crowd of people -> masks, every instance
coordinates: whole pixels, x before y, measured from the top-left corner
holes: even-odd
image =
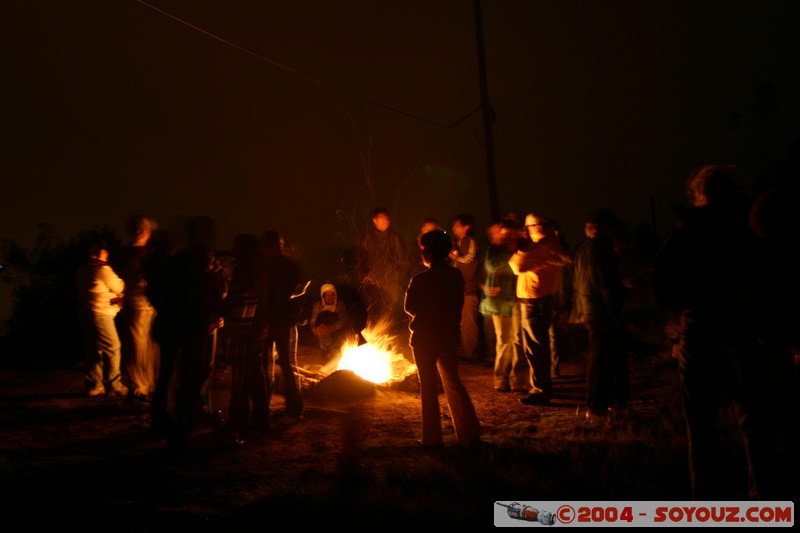
[[[222,423],[223,410],[213,404],[209,388],[218,348],[218,333],[231,318],[233,375],[228,421],[232,437],[239,442],[250,432],[268,431],[272,419],[287,426],[303,420],[304,404],[297,368],[297,331],[296,308],[292,301],[298,286],[303,286],[300,267],[284,253],[282,237],[275,231],[266,231],[260,236],[242,233],[234,238],[234,268],[227,272],[217,251],[215,224],[211,217],[193,217],[186,223],[186,246],[173,251],[167,241],[151,238],[157,226],[153,218],[137,215],[130,220],[131,245],[125,248],[117,262],[110,258],[107,243],[91,242],[86,263],[76,274],[85,334],[87,359],[86,382],[89,396],[129,396],[150,402],[152,431],[164,437],[170,450],[186,450],[192,433],[202,425]],[[287,408],[280,416],[270,416],[270,400],[276,387],[275,362],[281,368],[282,388]]]
[[[545,409],[557,395],[561,335],[581,334],[586,362],[585,417],[590,420],[623,411],[630,398],[624,309],[627,292],[620,265],[619,221],[606,209],[585,217],[585,239],[573,250],[566,245],[557,221],[541,212],[511,213],[488,224],[486,248],[477,243],[475,218],[466,212],[453,216],[450,236],[434,218],[423,219],[414,243],[407,247],[385,208],[372,212],[372,228],[356,243],[348,260],[352,285],[323,282],[307,324],[326,360],[335,357],[346,339],[376,328],[395,332],[405,328],[417,371],[423,415],[421,445],[432,449],[443,446],[439,394],[444,393],[459,442],[479,443],[482,430],[478,413],[459,377],[458,365],[484,361],[492,370],[492,382],[497,393],[521,393],[520,404]],[[135,216],[129,223],[131,242],[115,264],[102,243],[94,243],[78,278],[89,358],[86,375],[88,395],[127,395],[151,401],[152,425],[175,449],[183,449],[197,424],[220,417],[221,411],[211,404],[207,389],[220,328],[228,327],[233,375],[228,424],[237,443],[251,433],[268,431],[271,423],[296,424],[304,418],[304,399],[297,368],[298,326],[301,310],[295,298],[308,287],[299,265],[285,253],[282,238],[277,231],[237,235],[232,249],[233,269],[226,273],[217,256],[213,219],[195,216],[187,225],[187,246],[174,252],[154,238],[157,225],[151,217]],[[781,305],[774,294],[787,289],[798,295],[797,283],[786,269],[775,269],[771,260],[788,260],[775,237],[786,208],[773,193],[753,202],[737,167],[717,165],[700,168],[689,180],[691,208],[680,211],[680,226],[667,239],[652,263],[652,285],[658,309],[681,319],[677,350],[690,451],[691,484],[697,500],[720,496],[725,490],[714,485],[716,421],[721,403],[734,401],[742,413],[751,495],[760,499],[779,494],[789,426],[773,406],[790,405],[782,396],[788,388],[766,386],[766,376],[791,376],[791,350],[797,348],[798,313]],[[285,412],[272,416],[269,402],[276,389],[274,364],[281,370]],[[355,310],[354,299],[363,310],[363,318]]]

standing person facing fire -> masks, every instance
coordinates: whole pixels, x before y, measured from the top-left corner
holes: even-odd
[[[464,295],[464,280],[459,270],[447,263],[452,244],[447,235],[443,231],[435,230],[422,235],[421,242],[423,259],[428,269],[414,276],[410,281],[405,297],[404,309],[409,316],[410,341],[419,378],[422,407],[422,446],[428,448],[440,448],[443,444],[443,438],[438,394],[437,369],[441,379],[458,441],[469,444],[479,440],[481,433],[480,423],[471,399],[458,374],[458,350],[460,342],[460,326]]]
[[[263,353],[265,378],[267,386],[267,408],[275,388],[274,368],[276,354],[282,377],[286,409],[277,422],[282,425],[292,425],[301,421],[304,414],[304,401],[297,368],[298,319],[292,296],[301,280],[301,272],[298,264],[284,253],[284,240],[278,232],[270,230],[263,233],[261,238],[265,259],[265,267],[270,291],[266,310],[267,334],[262,347]]]

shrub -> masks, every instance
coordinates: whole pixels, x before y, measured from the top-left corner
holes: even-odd
[[[123,246],[114,230],[106,226],[86,230],[67,240],[61,239],[45,226],[39,225],[40,232],[33,247],[26,249],[7,239],[0,241],[0,282],[9,285],[11,297],[11,312],[2,341],[3,347],[0,358],[0,366],[15,366],[59,360],[82,359],[82,333],[76,310],[77,305],[75,279],[77,268],[84,262],[88,243],[99,239],[107,242],[112,259]]]

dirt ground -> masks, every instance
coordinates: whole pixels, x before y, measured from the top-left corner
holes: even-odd
[[[339,372],[319,382],[305,380],[306,417],[299,425],[274,428],[270,433],[235,445],[220,428],[204,428],[194,435],[191,453],[185,457],[168,457],[164,450],[165,442],[151,435],[146,401],[105,397],[89,398],[84,393],[80,363],[65,363],[0,373],[0,486],[4,529],[100,530],[153,531],[175,525],[199,528],[274,514],[305,513],[320,525],[327,522],[316,512],[333,513],[331,505],[323,509],[319,502],[347,502],[349,496],[363,502],[392,486],[391,498],[421,499],[413,472],[422,472],[431,488],[447,484],[448,469],[424,469],[429,458],[418,449],[422,413],[414,379],[390,386],[371,386]],[[484,441],[496,450],[483,459],[494,467],[507,468],[498,450],[508,440],[523,438],[544,450],[561,439],[571,439],[592,429],[584,416],[584,367],[579,355],[564,361],[552,404],[543,408],[519,404],[520,394],[495,392],[492,385],[492,368],[482,364],[460,364],[460,371],[484,426]],[[677,401],[676,377],[672,363],[656,352],[630,360],[635,394],[629,410],[650,419]],[[458,494],[461,484],[483,485],[488,498],[525,498],[522,494],[502,493],[502,482],[495,486],[458,474],[452,497],[468,507],[472,505],[467,494]],[[232,369],[222,361],[214,372],[212,390],[213,405],[226,411]],[[445,453],[455,457],[467,452],[457,446],[445,401],[441,395],[446,444]],[[311,374],[325,363],[315,349],[300,345],[298,363]],[[684,491],[674,496],[685,497],[685,465],[679,456],[671,469],[672,486],[659,489]],[[464,519],[485,516],[485,525],[491,525],[491,501],[484,502],[485,515],[471,508]],[[273,398],[272,410],[279,413],[284,403],[280,393]],[[382,503],[392,510],[402,509],[399,503]],[[444,498],[436,509],[453,504]],[[361,514],[368,504],[350,509]],[[468,465],[474,459],[461,455]]]

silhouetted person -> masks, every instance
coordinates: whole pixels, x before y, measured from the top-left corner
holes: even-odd
[[[481,433],[480,423],[469,395],[458,374],[458,357],[457,352],[460,341],[460,325],[464,294],[464,280],[458,270],[448,264],[448,255],[453,245],[449,238],[443,231],[435,230],[422,235],[423,257],[429,269],[413,277],[406,292],[404,307],[410,318],[410,341],[419,378],[422,407],[422,445],[426,447],[441,447],[443,440],[437,381],[437,368],[440,375],[458,441],[467,443],[478,440]]]
[[[610,212],[601,210],[589,217],[585,224],[585,239],[576,250],[572,261],[573,301],[570,322],[585,326],[587,334],[586,356],[587,360],[587,417],[607,415],[610,409],[622,408],[626,405],[630,395],[626,348],[624,341],[622,314],[625,297],[625,289],[619,267],[618,256],[611,239],[612,226],[616,220]]]
[[[756,237],[747,227],[750,197],[743,172],[734,165],[708,165],[694,172],[688,182],[688,197],[693,206],[679,211],[679,225],[664,243],[654,262],[653,286],[660,308],[680,314],[681,334],[678,353],[681,387],[689,441],[689,456],[693,498],[699,500],[711,500],[774,497],[781,492],[770,454],[777,452],[774,427],[770,425],[770,410],[777,409],[775,389],[781,365],[776,359],[769,321],[771,315],[765,308],[765,287],[772,283],[770,277],[775,275],[759,255]],[[737,458],[719,446],[721,413],[734,417],[744,439],[745,464],[738,464]],[[746,479],[747,488],[736,483]]]
[[[409,270],[408,251],[401,237],[391,227],[392,222],[388,211],[383,208],[375,208],[372,218],[373,229],[364,235],[359,243],[356,270],[360,286],[359,290],[368,312],[368,329],[378,327],[395,326],[406,317],[402,314],[402,298]]]
[[[101,241],[89,244],[86,263],[79,268],[76,274],[80,319],[83,326],[86,357],[86,370],[85,379],[89,396],[100,396],[106,394],[118,396],[126,396],[129,390],[123,385],[120,372],[121,346],[114,319],[120,309],[125,284],[108,264],[109,253],[107,245]]]
[[[551,365],[551,376],[555,378],[560,377],[561,352],[563,348],[564,340],[569,334],[563,329],[569,318],[562,316],[565,298],[571,298],[571,288],[566,295],[566,286],[572,283],[571,253],[569,247],[557,221],[550,218],[548,231],[559,245],[561,253],[564,258],[564,264],[560,270],[554,285],[555,289],[553,297],[553,308],[554,314],[550,329]]]
[[[168,258],[161,257],[148,272],[147,294],[157,313],[154,323],[154,335],[161,348],[161,366],[152,403],[152,422],[154,431],[167,435],[169,447],[179,450],[186,447],[193,430],[212,415],[209,397],[208,384],[214,364],[217,330],[222,324],[222,303],[227,293],[227,284],[214,254],[214,221],[207,217],[194,217],[187,222],[186,230],[188,242],[186,247]],[[171,412],[170,389],[175,379],[175,409]]]
[[[155,310],[147,297],[145,270],[152,254],[151,237],[158,225],[152,218],[142,215],[134,215],[128,220],[127,231],[131,242],[122,252],[118,261],[120,274],[126,285],[123,308],[118,318],[122,340],[123,365],[130,380],[133,397],[149,400],[154,391],[159,363],[159,348],[152,336],[152,326],[155,316]]]
[[[797,215],[800,210],[797,194],[785,189],[770,189],[756,198],[749,215],[749,227],[755,235],[756,279],[761,280],[765,318],[762,339],[763,357],[755,363],[761,375],[759,379],[747,381],[757,401],[761,429],[751,432],[749,446],[756,452],[751,454],[759,498],[763,500],[786,500],[797,501],[797,488],[798,464],[796,431],[800,406],[796,392],[798,367],[794,362],[793,353],[800,355],[800,279],[797,273],[795,254],[800,247],[800,220]]]
[[[475,223],[474,217],[469,214],[458,214],[455,219],[452,226],[452,231],[455,238],[454,246],[449,255],[452,265],[460,271],[464,279],[465,289],[461,323],[461,342],[459,348],[459,357],[466,362],[478,362],[482,357],[478,352],[480,337],[479,307],[480,299],[480,284],[482,263],[478,243],[474,237]]]
[[[302,420],[304,413],[304,403],[297,366],[297,327],[298,315],[292,297],[302,280],[299,266],[283,253],[283,240],[277,232],[270,230],[262,235],[261,240],[265,255],[265,261],[270,293],[268,300],[266,319],[268,326],[268,331],[263,348],[268,398],[268,406],[274,390],[274,378],[275,352],[277,356],[277,363],[281,370],[286,409],[277,422],[283,425],[291,425]]]
[[[263,349],[268,329],[266,317],[269,300],[269,283],[262,246],[257,236],[249,233],[235,235],[233,248],[234,262],[226,303],[225,329],[229,337],[232,363],[231,394],[229,412],[229,428],[240,445],[251,431],[264,432],[270,428],[268,389],[265,375],[266,367]]]

